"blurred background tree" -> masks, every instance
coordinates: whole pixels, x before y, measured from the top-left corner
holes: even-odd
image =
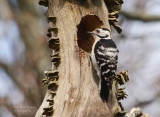
[[[45,89],[42,85],[41,80],[44,76],[43,71],[49,68],[49,55],[50,51],[47,46],[46,40],[47,40],[46,36],[48,24],[44,16],[45,8],[39,6],[38,1],[30,0],[0,0],[0,48],[1,46],[0,53],[0,117],[13,117],[11,116],[19,117],[30,117],[34,116],[44,97]]]
[[[42,101],[46,90],[44,86],[42,86],[41,80],[44,76],[43,72],[50,68],[50,57],[51,50],[48,49],[46,41],[48,40],[46,36],[49,25],[46,20],[44,15],[46,10],[46,8],[38,5],[38,0],[0,0],[0,70],[0,117],[32,117],[34,116]],[[132,107],[141,107],[144,113],[148,113],[151,117],[159,117],[160,113],[160,87],[159,89],[160,81],[160,74],[159,70],[160,62],[160,53],[159,55],[160,47],[160,41],[159,37],[160,33],[159,26],[160,28],[160,0],[154,0],[150,1],[148,0],[129,0],[124,2],[120,15],[119,22],[123,30],[122,34],[120,35],[113,31],[113,37],[115,40],[120,51],[119,58],[118,72],[126,69],[129,71],[130,81],[127,85],[127,90],[128,96],[127,100],[122,101],[122,103],[128,112]]]

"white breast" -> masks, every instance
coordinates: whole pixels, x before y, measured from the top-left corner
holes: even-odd
[[[95,39],[95,42],[92,47],[91,58],[92,63],[94,68],[97,72],[97,74],[99,77],[100,78],[101,77],[100,73],[100,69],[98,65],[97,64],[94,52],[94,48],[97,41]]]

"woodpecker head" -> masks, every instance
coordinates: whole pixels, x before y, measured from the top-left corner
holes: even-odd
[[[92,32],[87,32],[93,35],[95,37],[101,39],[111,39],[110,32],[107,28],[99,28],[97,29]]]

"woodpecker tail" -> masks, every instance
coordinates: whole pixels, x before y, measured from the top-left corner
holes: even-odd
[[[112,88],[114,74],[110,75],[112,76],[106,76],[109,74],[104,74],[103,76],[101,73],[101,87],[100,96],[102,100],[108,102],[109,94],[109,92]]]
[[[102,78],[101,84],[101,88],[100,95],[101,99],[105,102],[105,101],[108,102],[109,92],[109,87],[104,79]]]

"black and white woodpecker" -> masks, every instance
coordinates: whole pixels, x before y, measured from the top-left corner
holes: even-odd
[[[103,101],[107,101],[108,103],[109,92],[112,88],[113,78],[114,80],[116,69],[117,71],[118,53],[119,52],[116,45],[113,40],[112,41],[111,35],[109,30],[105,28],[99,28],[97,29],[96,29],[92,32],[87,32],[91,34],[92,34],[95,40],[93,46],[92,45],[92,50],[90,55],[92,63],[93,66],[96,71],[99,78],[99,90],[100,96]]]

